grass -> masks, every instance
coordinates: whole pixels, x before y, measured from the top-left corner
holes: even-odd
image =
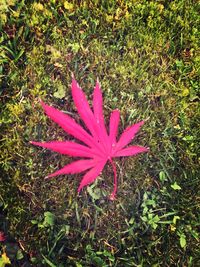
[[[0,230],[6,234],[6,241],[0,244],[0,266],[5,266],[5,254],[13,266],[126,266],[200,266],[199,249],[199,160],[198,156],[199,116],[198,90],[199,61],[198,46],[199,4],[195,1],[184,0],[166,1],[55,1],[14,1],[5,0],[0,4],[1,34],[0,44],[1,76],[1,112],[0,116],[1,130],[1,146],[0,161],[1,165],[0,200]],[[111,110],[119,108],[121,112],[121,133],[126,126],[142,119],[146,120],[144,127],[135,139],[134,143],[150,146],[149,154],[117,160],[119,183],[118,199],[112,203],[106,196],[112,191],[112,169],[108,166],[97,181],[77,196],[77,189],[81,176],[71,176],[59,177],[49,182],[43,180],[46,175],[70,161],[70,159],[45,150],[30,146],[29,140],[49,140],[67,138],[62,130],[44,116],[38,100],[40,98],[59,109],[71,112],[77,118],[70,91],[71,71],[89,96],[98,76],[104,93],[104,110],[107,121]]]

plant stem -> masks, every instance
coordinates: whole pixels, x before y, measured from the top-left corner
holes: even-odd
[[[113,191],[110,196],[110,198],[109,196],[110,200],[115,200],[115,196],[117,191],[117,177],[116,166],[115,162],[113,162],[111,158],[109,160],[112,166],[114,175],[114,187]]]

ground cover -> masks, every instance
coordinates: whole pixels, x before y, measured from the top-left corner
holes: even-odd
[[[1,79],[0,103],[1,145],[0,161],[1,165],[0,184],[0,267],[10,262],[14,266],[194,266],[200,266],[199,243],[199,160],[198,156],[199,120],[199,97],[198,93],[199,81],[198,27],[199,23],[199,4],[195,1],[178,0],[172,1],[58,1],[25,1],[5,0],[0,4],[1,16],[1,37],[0,41]],[[82,176],[62,176],[50,181],[44,181],[45,176],[68,163],[71,159],[46,150],[31,146],[29,141],[63,140],[69,138],[62,130],[45,116],[39,102],[39,98],[61,110],[69,112],[81,124],[71,98],[70,85],[72,71],[88,96],[92,96],[92,92],[97,76],[101,83],[104,99],[104,110],[107,123],[111,110],[118,108],[121,112],[120,133],[126,126],[145,119],[145,124],[133,143],[151,147],[149,153],[129,158],[116,159],[119,179],[119,188],[117,198],[113,203],[107,197],[112,190],[113,176],[112,169],[108,165],[96,182],[86,189],[78,197],[77,188]]]

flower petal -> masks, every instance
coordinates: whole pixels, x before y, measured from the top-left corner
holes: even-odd
[[[91,183],[96,179],[103,169],[106,163],[106,160],[99,162],[96,166],[87,172],[84,176],[79,186],[78,191],[79,193],[83,187]]]
[[[55,176],[67,174],[73,174],[82,172],[95,166],[96,162],[97,161],[91,160],[79,160],[74,162],[73,162],[65,166],[59,170],[47,176],[46,178],[50,178]]]
[[[149,150],[148,148],[137,146],[131,146],[120,150],[114,153],[116,154],[112,155],[115,157],[127,156],[130,156],[145,152],[148,152]]]
[[[144,123],[144,121],[142,121],[126,128],[124,132],[122,134],[119,140],[116,145],[115,150],[116,151],[120,150],[131,142],[131,141],[135,136],[137,132],[138,132],[140,128]]]

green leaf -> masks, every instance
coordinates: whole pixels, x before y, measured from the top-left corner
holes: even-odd
[[[182,138],[184,139],[182,140],[187,141],[193,141],[194,140],[194,136],[188,135]]]
[[[46,226],[48,226],[43,224],[45,223],[38,223],[38,228],[44,228]]]
[[[153,228],[154,229],[156,229],[158,226],[156,223],[152,222],[151,225]]]
[[[69,42],[68,47],[70,47],[73,52],[76,53],[78,52],[81,47],[80,44],[75,42],[76,43],[70,43]]]
[[[16,63],[18,61],[20,57],[24,54],[24,49],[23,49],[19,51],[18,56],[17,54],[14,60]]]
[[[176,224],[176,221],[181,218],[178,216],[174,216],[173,219],[173,223]]]
[[[156,203],[153,199],[149,199],[146,201],[146,205],[147,205],[151,206],[156,207]]]
[[[87,190],[89,194],[94,201],[100,199],[101,197],[101,192],[97,187],[97,189],[90,187],[88,187]]]
[[[68,235],[70,230],[70,226],[68,225],[63,225],[60,231],[61,232],[65,235]]]
[[[134,224],[135,220],[133,216],[129,221],[129,224]]]
[[[179,69],[180,68],[184,67],[184,64],[182,60],[176,60],[176,65]]]
[[[148,220],[146,216],[143,216],[141,217],[142,221],[147,222]]]
[[[24,256],[21,249],[20,248],[17,252],[16,256],[17,260],[20,260],[24,258]]]
[[[42,255],[44,259],[44,260],[48,265],[48,266],[52,267],[56,267],[56,265],[55,265],[47,258],[43,255]]]
[[[159,174],[159,178],[161,182],[167,181],[167,178],[165,172],[161,171]]]
[[[184,248],[186,245],[186,238],[185,234],[182,233],[180,237],[180,244],[181,248]]]
[[[43,225],[46,226],[53,226],[55,222],[55,215],[52,213],[48,211],[46,212],[44,212],[44,218],[45,216]]]
[[[31,220],[31,223],[35,225],[39,223],[38,222],[37,220]]]
[[[64,86],[60,83],[58,85],[57,83],[57,88],[58,88],[56,92],[52,95],[55,95],[53,96],[59,99],[61,99],[65,97],[65,92],[66,94]]]
[[[170,188],[173,188],[175,190],[181,190],[181,188],[176,182],[170,186],[172,187]]]
[[[158,215],[157,215],[153,217],[153,221],[156,223],[160,221],[160,219]]]

